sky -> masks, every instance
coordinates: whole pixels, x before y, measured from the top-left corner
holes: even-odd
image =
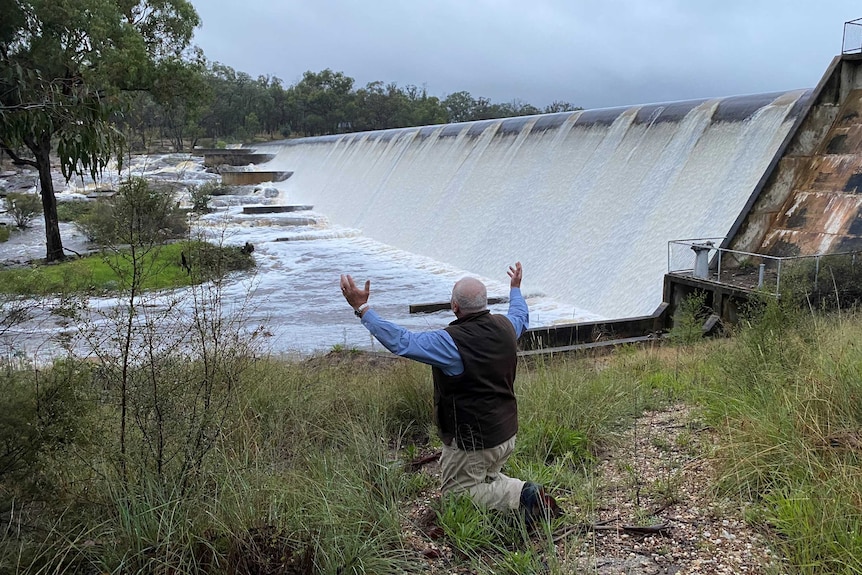
[[[841,53],[845,22],[862,17],[862,2],[845,0],[267,0],[192,0],[203,21],[193,40],[209,59],[254,76],[277,76],[288,86],[300,81],[303,72],[333,69],[354,78],[356,89],[374,81],[424,87],[429,95],[441,98],[460,90],[496,103],[511,102],[528,103],[541,108],[557,100],[589,109],[814,88],[835,56]],[[852,26],[848,38],[855,49],[862,47],[862,26]]]

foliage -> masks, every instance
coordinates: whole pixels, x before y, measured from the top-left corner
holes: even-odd
[[[11,214],[16,226],[20,229],[25,229],[29,227],[34,217],[42,211],[42,204],[38,195],[25,193],[11,193],[6,196],[5,201],[7,212]]]
[[[685,297],[674,311],[672,327],[668,335],[668,340],[677,345],[691,345],[703,337],[703,323],[710,312],[706,306],[706,292],[697,291]]]
[[[80,200],[68,201],[59,202],[57,206],[57,212],[59,221],[64,222],[76,222],[82,219],[93,211],[98,201]]]
[[[491,523],[491,516],[487,511],[479,507],[467,496],[461,495],[445,499],[442,503],[442,510],[438,512],[438,521],[447,536],[459,550],[467,554],[489,548],[495,539]]]
[[[233,331],[234,322],[222,317],[223,342],[174,337],[193,328],[158,315],[139,325],[141,332],[159,335],[135,339],[127,379],[128,420],[125,479],[118,468],[121,373],[113,350],[72,388],[87,391],[73,412],[76,430],[66,443],[39,443],[33,463],[39,482],[19,484],[24,471],[0,478],[3,493],[23,493],[16,503],[31,511],[36,529],[11,530],[0,545],[20,562],[11,568],[20,572],[72,571],[76,567],[108,572],[414,572],[420,568],[404,537],[401,512],[417,498],[416,484],[398,452],[416,444],[432,424],[429,402],[431,383],[427,367],[386,356],[342,352],[287,363],[232,344],[257,339]],[[796,315],[772,298],[753,310],[731,339],[702,341],[685,347],[621,348],[611,355],[532,359],[519,365],[518,387],[521,425],[518,448],[505,472],[542,481],[571,510],[590,522],[593,457],[641,412],[683,399],[701,406],[707,432],[721,439],[705,456],[717,467],[720,490],[748,508],[748,514],[782,551],[787,569],[804,573],[856,573],[862,566],[862,513],[859,506],[862,477],[858,455],[862,425],[862,318],[846,312],[833,317]],[[577,557],[543,551],[545,534],[526,535],[513,515],[478,509],[467,499],[454,497],[434,507],[447,544],[458,551],[446,568],[484,573],[530,573],[550,563],[551,572],[575,572]],[[216,408],[206,420],[204,456],[188,467],[180,446],[204,406],[192,397],[204,380],[214,382]],[[63,380],[69,372],[56,365],[41,371],[42,381]],[[159,471],[159,437],[165,449]],[[154,353],[157,340],[166,353]],[[207,346],[217,355],[200,355]]]
[[[191,185],[188,191],[192,205],[191,210],[198,213],[205,213],[209,212],[209,203],[213,195],[217,195],[222,188],[222,184],[212,181],[199,185]]]
[[[77,220],[76,225],[88,239],[102,246],[115,245],[126,245],[143,246],[161,243],[167,240],[185,237],[189,230],[184,213],[178,208],[170,189],[162,190],[140,178],[133,178],[120,185],[117,194],[108,199],[97,202],[91,211]]]
[[[761,306],[758,317],[740,331],[730,346],[710,359],[710,377],[703,380],[709,422],[719,427],[723,439],[716,454],[720,467],[720,484],[725,492],[752,502],[756,520],[777,530],[777,541],[789,560],[802,573],[857,573],[862,565],[862,510],[858,505],[858,494],[862,488],[862,467],[856,454],[862,442],[862,372],[862,356],[857,344],[862,328],[861,319],[806,317],[791,305],[770,299]]]
[[[62,454],[66,446],[82,440],[84,436],[82,416],[88,397],[93,392],[89,387],[90,368],[85,364],[68,361],[58,361],[48,370],[38,370],[18,365],[7,359],[0,373],[0,386],[4,399],[4,408],[0,414],[0,485],[15,485],[15,489],[4,492],[0,489],[0,510],[6,511],[11,503],[5,497],[23,495],[26,490],[36,489],[41,474],[39,470],[40,457],[49,453]]]
[[[119,149],[122,139],[112,123],[112,115],[121,105],[120,91],[151,86],[156,65],[168,59],[180,57],[199,21],[192,5],[186,0],[143,0],[139,2],[121,2],[114,0],[92,0],[84,10],[76,0],[18,0],[4,5],[4,25],[0,31],[0,146],[16,163],[33,166],[39,171],[46,229],[47,261],[65,258],[59,231],[51,172],[50,152],[55,149],[63,175],[68,179],[75,173],[88,173],[94,178],[106,165],[111,155]]]
[[[354,79],[341,72],[326,69],[319,72],[306,71],[296,84],[286,87],[278,77],[262,76],[255,78],[218,62],[207,64],[205,71],[199,64],[196,68],[206,86],[185,90],[189,93],[199,92],[202,96],[197,100],[200,132],[195,132],[195,136],[210,138],[216,147],[224,140],[253,141],[261,132],[269,137],[310,136],[439,124],[454,122],[580,110],[570,103],[556,101],[542,110],[531,105],[517,100],[507,103],[493,103],[486,98],[475,98],[467,92],[455,92],[442,100],[428,94],[426,87],[373,81],[362,87],[354,87]],[[154,132],[170,128],[155,101],[135,101],[132,107],[132,117],[145,119],[136,124],[141,142],[147,141],[142,129]]]
[[[804,307],[823,311],[852,308],[862,303],[862,254],[835,254],[803,259],[785,264],[782,269],[781,280],[781,298]]]
[[[0,224],[0,243],[8,241],[10,237],[11,233],[8,226]]]

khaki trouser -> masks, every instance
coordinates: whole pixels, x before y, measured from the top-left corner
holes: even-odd
[[[515,448],[515,435],[501,445],[488,449],[468,451],[460,449],[454,440],[451,446],[443,446],[441,458],[442,478],[442,494],[466,492],[475,503],[496,510],[518,509],[521,491],[525,482],[521,480],[509,477],[500,472],[502,468]]]

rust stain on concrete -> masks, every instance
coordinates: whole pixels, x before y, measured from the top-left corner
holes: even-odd
[[[776,218],[764,240],[761,251],[773,255],[808,255],[848,251],[862,245],[862,90],[852,90],[847,96],[832,126],[817,151],[799,172],[782,213]]]

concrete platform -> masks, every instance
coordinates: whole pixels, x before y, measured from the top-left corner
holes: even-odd
[[[289,178],[294,172],[276,171],[221,171],[222,184],[229,185],[253,185],[268,182],[280,182]]]
[[[204,166],[211,167],[222,165],[241,166],[252,164],[261,164],[272,160],[276,154],[249,153],[238,154],[218,152],[210,153],[204,154]]]
[[[439,311],[451,310],[451,306],[450,302],[436,302],[430,303],[409,304],[409,314],[420,313],[433,313]],[[490,297],[487,304],[491,305],[505,303],[509,301],[507,297]]]
[[[208,154],[224,154],[237,155],[252,154],[255,150],[252,148],[196,148],[191,150],[190,154],[197,156],[204,156]]]
[[[280,213],[286,213],[300,211],[307,211],[313,209],[313,205],[262,205],[258,206],[243,206],[243,214],[257,214]]]
[[[656,337],[667,327],[669,303],[662,303],[651,315],[637,317],[567,324],[527,329],[519,340],[520,348],[525,351],[552,349],[558,351],[562,349],[572,350],[593,347],[600,342],[643,341]]]

